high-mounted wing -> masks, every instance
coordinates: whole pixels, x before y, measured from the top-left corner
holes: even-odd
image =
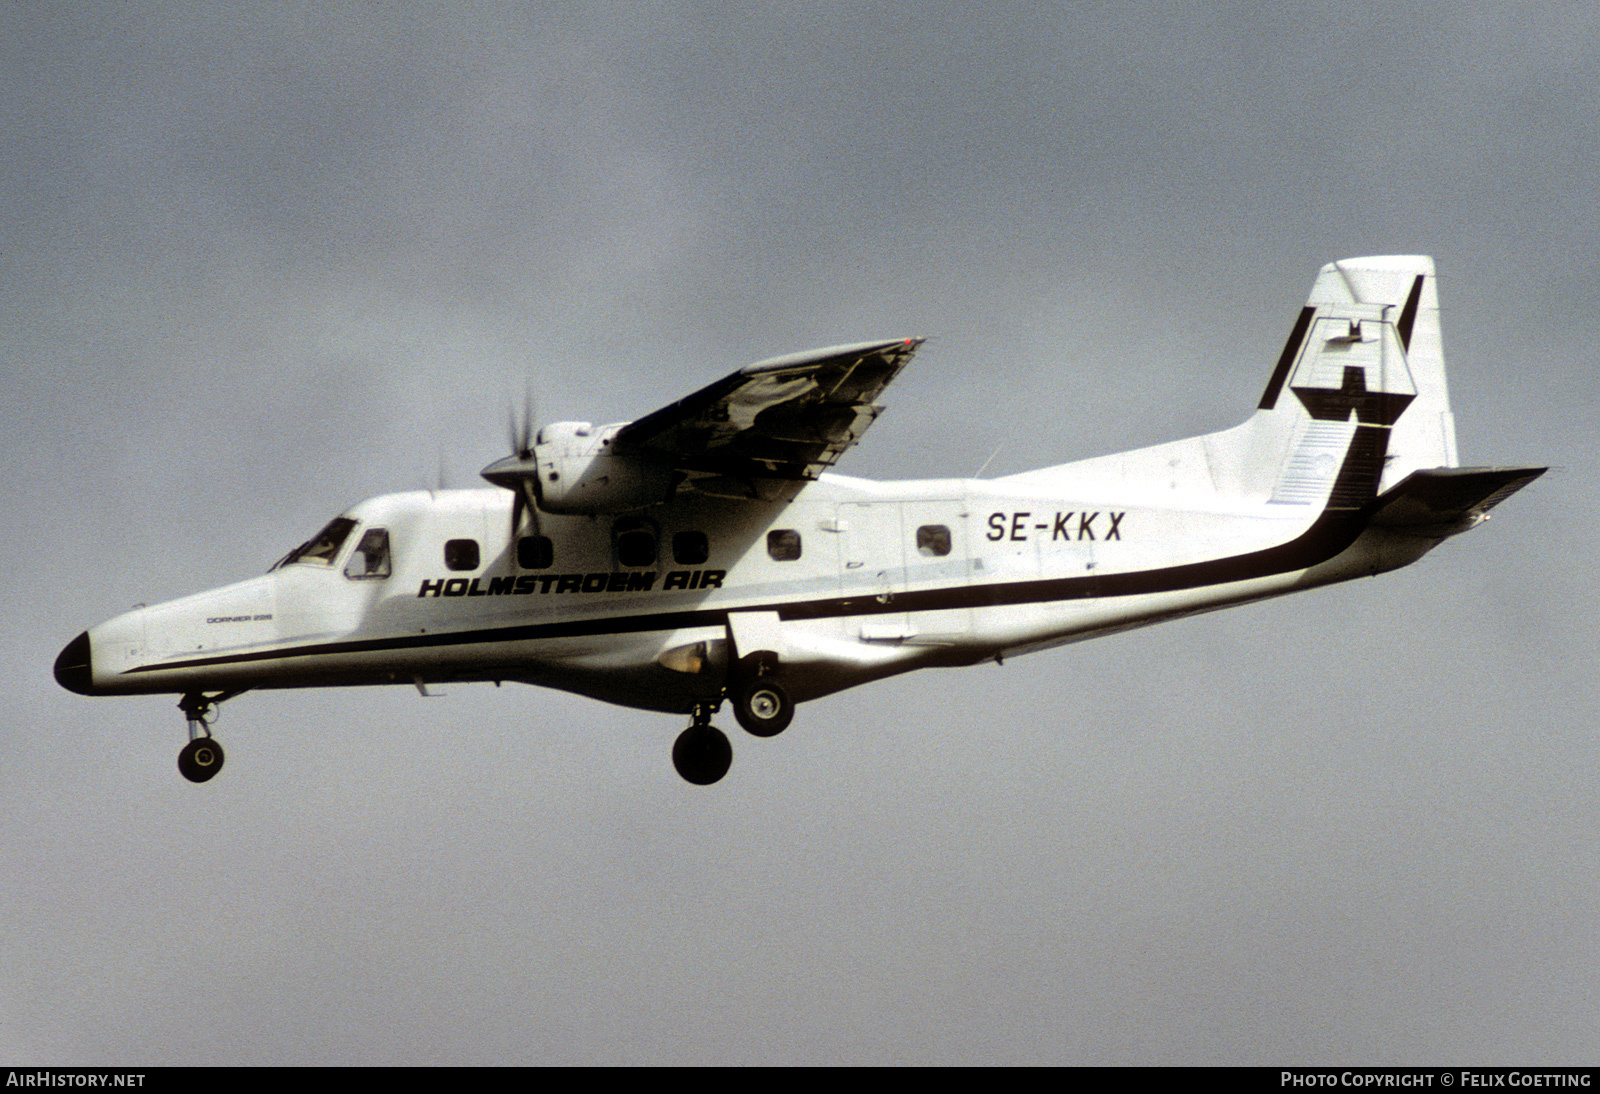
[[[512,509],[512,535],[519,533],[525,515],[537,526],[538,513],[589,514],[627,511],[665,502],[681,490],[725,497],[773,501],[790,498],[831,464],[860,437],[882,409],[872,402],[914,354],[920,339],[902,339],[820,349],[754,364],[636,422],[594,430],[586,421],[547,424],[531,444],[527,427],[513,431],[513,453],[482,470],[483,478],[518,494]]]
[[[854,444],[883,409],[872,402],[911,358],[922,340],[903,339],[824,348],[756,363],[620,429],[612,442],[617,453],[684,471],[745,484],[760,479],[812,481]],[[715,493],[714,481],[699,479],[694,485]]]

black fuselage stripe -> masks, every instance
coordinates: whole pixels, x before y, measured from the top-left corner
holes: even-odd
[[[1286,543],[1241,555],[1144,571],[910,591],[886,596],[853,596],[720,609],[705,609],[367,639],[341,641],[140,666],[125,671],[135,673],[219,666],[297,657],[662,631],[726,625],[729,612],[776,612],[782,620],[809,620],[894,613],[968,609],[1161,593],[1250,580],[1305,569],[1334,557],[1354,542],[1368,522],[1366,513],[1327,510],[1303,534]]]

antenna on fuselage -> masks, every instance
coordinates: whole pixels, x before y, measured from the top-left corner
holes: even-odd
[[[994,449],[983,463],[974,474],[971,478],[979,478],[998,455],[1004,446],[1005,442],[1003,437],[997,444]]]

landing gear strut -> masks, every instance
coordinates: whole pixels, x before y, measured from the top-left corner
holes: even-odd
[[[188,720],[190,742],[179,752],[178,763],[180,773],[191,782],[203,783],[215,776],[223,766],[225,755],[221,745],[211,736],[210,727],[216,716],[216,707],[225,699],[237,693],[223,693],[212,697],[196,692],[185,694],[178,705]]]
[[[692,724],[676,739],[672,754],[675,767],[682,778],[695,785],[711,785],[720,780],[730,768],[732,759],[731,744],[724,733],[709,723],[715,707],[708,704],[698,704],[694,709]]]

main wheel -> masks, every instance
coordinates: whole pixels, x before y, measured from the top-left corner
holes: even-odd
[[[223,749],[217,741],[209,737],[201,737],[193,740],[181,750],[178,759],[178,766],[182,775],[191,782],[200,783],[206,782],[216,775],[223,765],[225,757]]]
[[[757,737],[772,737],[782,732],[791,723],[794,712],[794,704],[781,684],[771,677],[756,677],[739,686],[734,696],[734,710],[736,718],[744,729]]]
[[[694,725],[685,730],[676,740],[672,754],[674,765],[681,777],[694,785],[711,785],[720,780],[731,767],[732,749],[728,737],[712,725]]]

